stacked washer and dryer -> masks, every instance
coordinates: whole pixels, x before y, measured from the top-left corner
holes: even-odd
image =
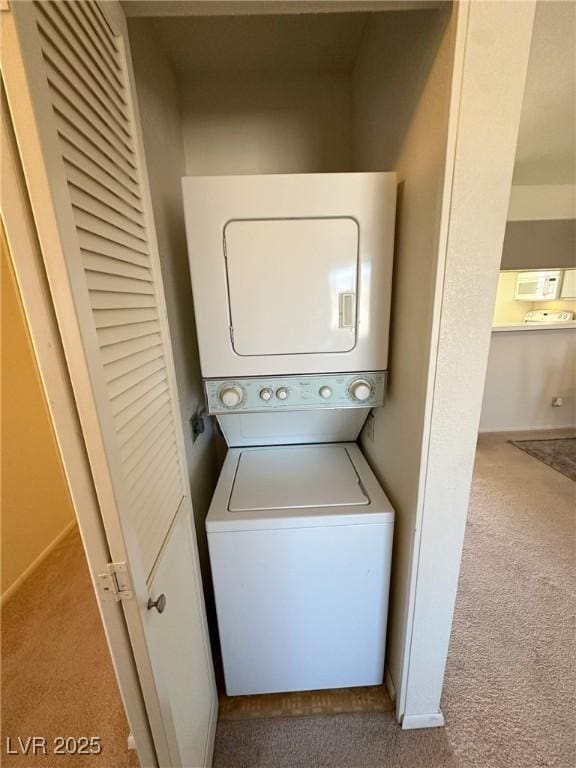
[[[187,235],[201,366],[209,413],[216,417],[229,447],[206,521],[226,689],[229,695],[380,685],[383,676],[394,510],[355,442],[370,410],[384,403],[387,365],[396,191],[396,177],[391,173],[186,177],[183,182]]]

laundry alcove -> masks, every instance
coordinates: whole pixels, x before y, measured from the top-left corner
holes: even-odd
[[[387,403],[375,413],[360,440],[361,448],[397,510],[387,657],[387,681],[391,691],[402,689],[411,582],[411,569],[418,504],[439,235],[456,30],[455,12],[450,3],[381,4],[382,11],[213,15],[194,15],[192,2],[190,15],[162,16],[162,3],[126,3],[129,33],[178,382],[198,542],[213,637],[215,629],[204,521],[226,448],[211,423],[193,444],[189,422],[204,400],[195,333],[180,184],[182,176],[211,175],[396,171],[399,184]]]
[[[2,4],[3,121],[13,125],[15,140],[8,153],[20,193],[31,206],[26,216],[6,205],[6,229],[11,244],[24,231],[39,247],[14,249],[14,262],[83,539],[128,716],[143,764],[210,765],[218,708],[202,590],[211,604],[204,521],[226,449],[205,413],[186,244],[181,185],[182,176],[395,171],[398,185],[387,398],[367,421],[358,445],[396,510],[385,679],[403,729],[444,725],[440,702],[456,592],[492,316],[535,3],[451,3],[356,0],[197,0],[47,2]],[[197,547],[189,521],[193,511],[203,575],[201,586]],[[462,291],[475,311],[462,317]]]

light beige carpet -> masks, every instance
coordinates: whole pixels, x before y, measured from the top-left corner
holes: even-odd
[[[217,729],[214,768],[543,768],[573,768],[576,764],[575,585],[575,484],[566,477],[507,443],[508,439],[531,436],[518,434],[480,437],[443,702],[447,726],[438,730],[402,732],[389,713],[358,714],[220,723]]]
[[[75,528],[58,546],[2,608],[1,643],[1,734],[0,765],[24,768],[64,768],[71,767],[125,768],[138,765],[136,753],[127,749],[128,726],[117,687],[79,535]],[[45,736],[50,747],[55,736],[101,736],[102,752],[100,756],[8,755],[6,737],[11,736],[13,749],[19,735],[24,739],[32,735]]]

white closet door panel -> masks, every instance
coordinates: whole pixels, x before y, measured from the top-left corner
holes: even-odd
[[[117,486],[133,481],[135,471],[144,464],[147,469],[145,488],[137,498],[130,492],[123,512],[136,537],[144,577],[149,576],[185,491],[182,466],[177,453],[167,454],[162,461],[148,461],[145,451],[140,457],[139,464],[127,471],[121,456],[140,439],[148,452],[153,452],[154,443],[146,439],[151,426],[155,426],[159,418],[169,424],[172,431],[178,418],[166,365],[165,352],[168,337],[158,309],[157,287],[159,277],[150,258],[150,243],[142,202],[141,181],[123,52],[98,6],[89,2],[72,4],[48,1],[33,3],[53,120],[78,248],[67,254],[82,278],[75,285],[76,301],[89,303],[93,337],[92,373],[101,404],[106,404],[111,430],[106,443],[117,472]],[[134,311],[147,310],[144,322],[134,322]],[[102,312],[114,312],[102,330]],[[119,378],[130,381],[119,396]],[[117,487],[117,497],[121,500],[123,488]]]
[[[189,561],[169,566],[186,573],[186,584],[171,580],[165,616],[146,608],[157,574],[165,572],[169,534],[177,528],[194,543],[183,437],[160,269],[133,91],[125,21],[119,3],[47,1],[9,4],[10,56],[3,57],[9,103],[22,144],[22,155],[48,278],[60,327],[112,560],[126,561],[132,581],[134,599],[122,602],[160,766],[207,766],[211,759],[217,704],[196,547],[178,549]],[[202,712],[197,732],[191,741],[186,721],[189,712]],[[182,667],[196,670],[192,684],[176,686]],[[169,651],[170,641],[182,652],[178,660]]]

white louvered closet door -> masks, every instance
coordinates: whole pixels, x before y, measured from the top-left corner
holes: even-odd
[[[191,510],[182,435],[160,270],[127,47],[125,20],[118,3],[41,1],[11,4],[13,36],[5,35],[6,86],[49,280],[113,561],[126,561],[135,596],[123,603],[160,764],[198,767],[210,761],[216,701],[195,540],[191,528]],[[166,611],[147,608],[148,597],[157,598],[161,592],[166,596]]]

